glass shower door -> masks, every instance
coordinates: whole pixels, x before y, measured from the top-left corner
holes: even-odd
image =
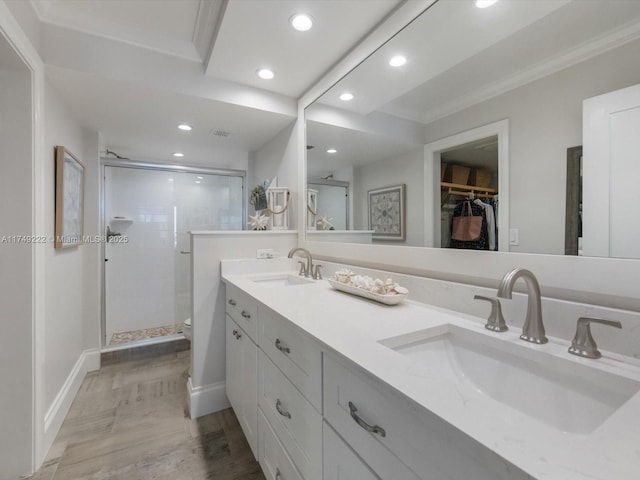
[[[195,174],[184,173],[174,177],[175,199],[174,213],[176,246],[175,251],[175,287],[176,291],[175,312],[176,330],[181,331],[184,320],[190,317],[191,305],[191,274],[190,231],[243,230],[243,177],[225,176],[199,173]]]
[[[204,173],[192,173],[153,169],[106,166],[105,171],[105,220],[110,232],[115,234],[105,246],[105,319],[103,327],[104,345],[111,346],[180,333],[184,320],[190,317],[191,280],[190,243],[189,231],[242,229],[243,207],[243,177]]]

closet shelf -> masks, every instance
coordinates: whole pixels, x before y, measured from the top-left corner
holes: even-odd
[[[461,196],[466,196],[473,192],[475,196],[480,197],[486,197],[488,198],[498,193],[498,190],[493,188],[470,185],[457,184],[445,182],[441,182],[441,190],[446,190],[449,194]]]

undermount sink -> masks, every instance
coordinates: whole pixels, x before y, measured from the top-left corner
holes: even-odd
[[[526,345],[518,340],[500,338],[494,333],[478,331],[451,324],[447,324],[409,334],[383,340],[378,342],[409,358],[420,369],[424,369],[431,375],[453,382],[460,393],[469,398],[484,397],[508,406],[534,419],[562,431],[577,434],[590,434],[628,400],[640,390],[640,379],[619,374],[598,367],[597,362],[592,366],[570,358],[565,358],[545,352],[543,347]]]
[[[311,284],[313,283],[313,279],[291,273],[284,273],[282,274],[273,274],[251,277],[250,279],[254,282],[264,286],[277,287]]]

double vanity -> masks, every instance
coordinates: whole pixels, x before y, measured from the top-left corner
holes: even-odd
[[[556,479],[638,479],[640,468],[640,430],[636,427],[640,409],[640,364],[637,359],[607,352],[600,359],[593,359],[569,354],[570,339],[550,337],[547,344],[526,343],[507,318],[508,331],[498,332],[485,328],[486,319],[428,305],[419,289],[400,305],[388,306],[336,291],[325,281],[299,276],[296,260],[280,258],[269,260],[223,260],[222,274],[226,287],[227,323],[227,395],[267,478],[280,480],[395,479],[471,480]],[[327,266],[325,276],[331,276],[334,270]]]

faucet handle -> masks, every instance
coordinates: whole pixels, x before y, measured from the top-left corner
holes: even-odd
[[[307,277],[308,275],[308,274],[305,263],[306,262],[300,261],[297,262],[300,264],[300,269],[298,275]]]
[[[316,264],[314,269],[312,265],[312,275],[313,279],[320,280],[323,278],[321,274],[320,270],[322,267],[322,265]]]
[[[580,317],[577,322],[576,332],[570,348],[568,349],[569,353],[579,356],[589,358],[596,359],[601,357],[601,354],[591,334],[590,323],[597,323],[617,328],[622,328],[621,322],[589,317]]]
[[[487,297],[479,295],[474,295],[474,299],[487,301],[491,303],[491,311],[484,327],[489,330],[499,332],[503,332],[508,330],[505,320],[502,313],[501,306],[499,299],[495,298]]]

